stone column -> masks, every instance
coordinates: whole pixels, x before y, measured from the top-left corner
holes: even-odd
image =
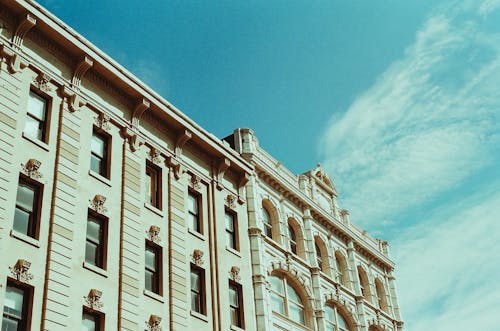
[[[355,250],[353,241],[349,241],[347,245],[348,260],[347,263],[349,271],[351,290],[355,293],[356,297],[356,307],[358,318],[358,330],[366,330],[366,315],[364,309],[363,297],[361,292],[358,274],[357,269],[357,260],[355,254]]]

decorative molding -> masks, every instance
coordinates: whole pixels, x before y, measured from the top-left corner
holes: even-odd
[[[102,291],[100,291],[96,289],[91,289],[88,294],[88,295],[83,297],[85,300],[86,304],[89,308],[98,310],[104,306],[104,304],[99,300],[102,296]]]
[[[161,153],[157,148],[153,147],[151,147],[149,152],[148,155],[149,160],[155,164],[159,164],[162,162]]]
[[[229,278],[238,283],[240,283],[242,278],[241,277],[239,274],[240,274],[240,268],[236,266],[232,266],[229,272]]]
[[[78,64],[73,74],[71,82],[74,87],[79,87],[81,84],[81,80],[85,74],[93,65],[93,59],[91,58],[87,55],[85,55],[81,61]]]
[[[5,59],[6,64],[7,62],[7,67],[8,71],[12,74],[14,74],[20,71],[28,66],[28,64],[21,56],[5,45],[0,45],[0,56]]]
[[[236,199],[236,197],[232,194],[228,194],[225,200],[227,206],[232,209],[236,208],[236,203],[235,205]]]
[[[238,188],[238,202],[240,205],[244,204],[245,200],[243,197],[244,193],[244,189],[250,178],[250,176],[246,173],[244,173],[240,178],[237,188]]]
[[[40,72],[34,79],[31,84],[36,88],[47,93],[51,92],[53,90],[52,89],[49,84],[51,79],[49,75],[43,72]]]
[[[155,225],[151,225],[148,231],[146,231],[148,238],[151,241],[158,244],[161,242],[161,239],[159,235],[160,231],[160,227],[159,227]]]
[[[68,108],[70,112],[74,112],[79,110],[84,106],[88,103],[87,102],[81,98],[81,96],[72,89],[66,85],[62,85],[60,91],[62,95],[66,100],[68,104]]]
[[[257,236],[262,236],[262,229],[258,227],[251,227],[248,229],[249,235],[250,237]]]
[[[18,48],[20,48],[24,39],[24,38],[29,31],[29,30],[35,26],[37,21],[35,17],[28,13],[24,19],[20,22],[13,36],[12,40],[12,44]]]
[[[146,321],[147,330],[150,331],[160,331],[162,330],[160,324],[162,320],[162,318],[161,317],[157,315],[151,314],[147,323]]]
[[[21,162],[22,172],[25,174],[29,177],[33,179],[37,180],[41,179],[44,176],[38,171],[41,165],[41,161],[31,158],[33,159],[29,159],[27,163],[23,165]]]
[[[202,259],[204,254],[201,250],[197,249],[195,249],[191,255],[192,259],[191,258],[192,263],[196,265],[201,267],[204,263],[203,259]]]
[[[104,205],[106,199],[107,198],[102,195],[98,194],[96,194],[92,200],[89,200],[90,204],[90,207],[98,213],[100,214],[104,214],[107,212],[107,208]]]
[[[182,150],[186,142],[192,138],[192,133],[190,130],[186,129],[181,132],[180,133],[178,138],[175,144],[175,148],[174,151],[176,156],[179,157],[182,155]]]
[[[138,149],[140,144],[136,130],[130,127],[123,127],[121,130],[122,137],[126,139],[129,145],[131,151],[134,152]]]
[[[13,267],[9,267],[11,274],[19,281],[23,282],[28,283],[33,279],[33,274],[29,273],[29,269],[31,265],[31,263],[26,260],[22,259],[18,259],[16,263]]]
[[[193,189],[197,190],[201,189],[201,178],[198,176],[194,174],[191,175],[190,184]]]
[[[111,129],[110,122],[110,117],[103,112],[99,112],[97,116],[94,118],[96,126],[106,131],[108,131]]]
[[[145,98],[143,98],[139,100],[134,109],[131,121],[132,127],[138,127],[139,125],[140,120],[145,111],[150,108],[150,101]]]
[[[225,171],[229,168],[231,163],[229,159],[227,158],[223,158],[223,159],[219,161],[218,165],[216,167],[216,187],[219,191],[223,189],[223,187],[222,182],[224,177]]]
[[[276,271],[280,272],[285,273],[296,280],[302,285],[304,289],[307,294],[308,298],[313,298],[313,292],[310,283],[310,279],[302,273],[290,263],[285,262],[280,260],[271,261],[267,269],[267,274],[270,275]]]
[[[168,156],[166,159],[166,163],[168,167],[172,168],[174,175],[174,176],[176,180],[180,179],[180,177],[185,171],[183,166],[182,165],[176,157],[172,156]]]

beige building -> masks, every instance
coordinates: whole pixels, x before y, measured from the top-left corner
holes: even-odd
[[[291,174],[261,149],[251,130],[240,129],[224,140],[214,137],[81,36],[33,1],[3,0],[0,5],[0,309],[3,313],[1,330],[320,330],[400,330],[402,326],[392,274],[395,265],[388,259],[386,243],[374,240],[350,223],[347,213],[338,209],[334,186],[321,168],[297,177]]]

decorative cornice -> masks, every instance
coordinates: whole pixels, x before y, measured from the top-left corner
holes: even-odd
[[[145,98],[141,98],[138,103],[137,103],[133,112],[132,119],[131,118],[132,127],[138,127],[140,122],[140,120],[145,111],[150,108],[150,101]]]
[[[179,133],[177,140],[175,144],[175,148],[174,151],[176,156],[179,157],[182,155],[182,149],[186,142],[192,138],[192,132],[186,129]]]
[[[225,172],[229,167],[231,164],[230,160],[227,158],[222,158],[224,159],[220,160],[216,167],[216,187],[219,191],[223,189],[223,180]]]
[[[12,44],[17,47],[20,48],[25,37],[29,30],[35,26],[37,21],[35,17],[28,13],[25,17],[19,24],[13,36],[12,40]]]
[[[185,172],[184,168],[180,162],[173,156],[168,156],[166,159],[166,165],[171,168],[172,168],[174,174],[174,178],[177,180],[179,180],[181,175]]]
[[[137,131],[134,129],[130,127],[124,127],[121,129],[121,133],[122,137],[126,139],[129,145],[130,151],[134,152],[139,148],[140,142],[138,138]]]
[[[81,61],[78,64],[73,74],[71,82],[73,86],[78,88],[81,84],[81,80],[85,74],[93,65],[93,59],[86,55],[85,55]]]
[[[79,110],[88,103],[84,100],[82,98],[79,94],[68,86],[64,85],[62,85],[60,89],[60,91],[61,95],[65,98],[68,104],[68,108],[70,112],[74,112]]]
[[[250,177],[247,173],[243,173],[240,178],[237,186],[238,192],[238,203],[240,204],[244,204],[245,201],[244,196],[244,191],[245,187],[248,182],[250,178]]]

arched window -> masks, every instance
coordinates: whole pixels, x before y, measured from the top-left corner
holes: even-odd
[[[328,275],[330,275],[330,267],[328,257],[328,252],[326,246],[323,241],[319,236],[315,236],[314,239],[315,249],[316,255],[316,259],[318,266],[322,272]]]
[[[327,331],[349,331],[349,327],[347,322],[345,318],[341,314],[336,306],[333,306],[327,305],[325,309],[326,316],[325,320],[326,328]]]
[[[290,248],[292,253],[297,254],[297,237],[294,229],[292,225],[289,222],[288,227],[288,231],[290,243]]]
[[[364,298],[368,301],[371,302],[371,295],[368,277],[364,269],[360,266],[357,267],[358,271],[358,274],[360,286],[361,293]]]
[[[316,241],[315,246],[316,256],[317,264],[321,271],[323,271],[323,258],[321,253],[321,249],[319,247],[317,242]]]
[[[385,288],[383,284],[380,280],[381,279],[376,278],[375,281],[375,285],[377,296],[379,308],[385,311],[387,311],[388,307],[387,306],[386,295]]]
[[[262,202],[261,210],[262,224],[263,228],[262,229],[265,236],[281,244],[280,232],[279,227],[279,219],[278,212],[274,204],[268,199],[263,199]]]
[[[306,259],[305,252],[304,243],[304,239],[302,233],[301,228],[298,222],[293,218],[288,218],[288,236],[290,247],[291,252],[299,256],[304,259]]]
[[[272,224],[272,220],[269,211],[263,205],[262,210],[262,215],[263,229],[264,233],[268,238],[272,238],[272,229],[273,231]]]
[[[286,316],[293,321],[304,325],[306,324],[305,317],[305,309],[303,301],[301,297],[288,281],[287,279],[276,276],[269,276],[271,287],[271,306],[273,311]]]
[[[349,277],[347,269],[347,265],[344,256],[338,251],[336,251],[335,254],[336,277],[336,280],[341,284],[346,287],[349,287]]]

